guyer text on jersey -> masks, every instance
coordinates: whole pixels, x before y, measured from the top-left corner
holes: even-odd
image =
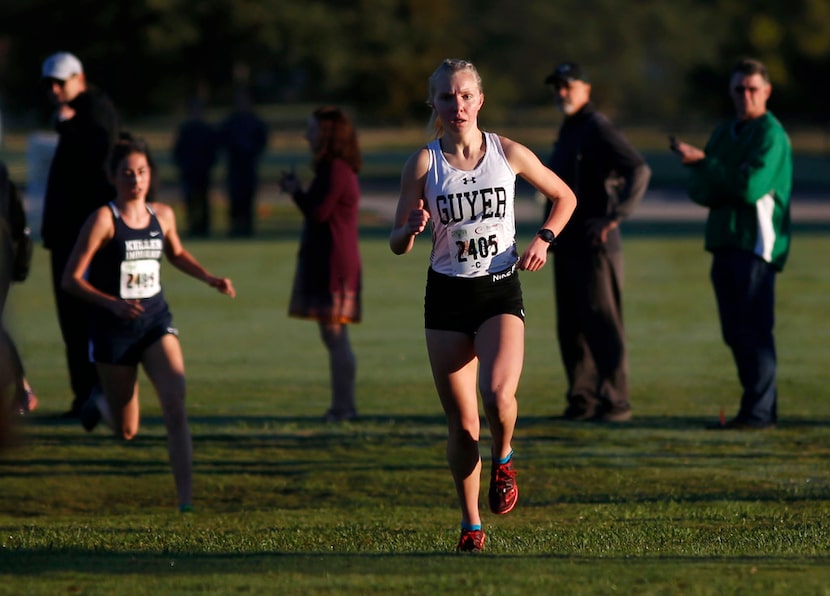
[[[501,218],[505,217],[507,208],[507,190],[502,187],[495,187],[437,196],[436,201],[439,220],[444,224],[472,219],[476,218],[479,213],[482,220],[495,217]]]

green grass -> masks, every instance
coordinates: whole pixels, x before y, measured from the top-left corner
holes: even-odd
[[[329,398],[325,354],[314,324],[286,317],[297,242],[297,218],[278,211],[253,241],[190,241],[186,246],[215,273],[232,276],[239,295],[233,302],[166,266],[165,287],[184,346],[189,386],[188,406],[194,438],[196,514],[177,515],[159,408],[149,384],[142,378],[142,430],[133,443],[120,443],[100,429],[91,434],[51,417],[69,406],[66,376],[48,280],[46,254],[38,249],[32,279],[14,289],[8,319],[42,406],[21,430],[26,443],[0,458],[0,594],[321,593],[630,594],[827,594],[830,590],[830,439],[828,434],[826,297],[830,291],[826,262],[830,239],[820,234],[797,237],[789,269],[779,278],[777,334],[780,359],[780,426],[775,432],[745,433],[704,431],[723,406],[729,416],[737,408],[738,388],[730,356],[721,342],[701,235],[627,235],[625,303],[635,421],[624,425],[578,424],[552,420],[564,407],[563,376],[555,339],[550,269],[522,276],[527,312],[527,348],[515,449],[521,492],[520,507],[504,518],[484,513],[488,552],[475,557],[454,554],[459,516],[444,456],[445,426],[428,368],[422,329],[422,298],[429,243],[420,240],[413,254],[395,258],[387,248],[384,227],[363,229],[365,322],[350,329],[359,364],[359,421],[336,426],[319,422]],[[482,453],[490,448],[485,430]]]

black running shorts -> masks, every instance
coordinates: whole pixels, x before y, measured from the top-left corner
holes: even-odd
[[[443,275],[429,267],[425,297],[425,329],[456,331],[474,336],[479,328],[486,320],[501,314],[512,314],[524,321],[523,297],[518,272],[515,266],[504,272],[473,278],[460,278]]]
[[[179,335],[177,330],[171,326],[172,322],[172,316],[169,310],[165,309],[153,315],[130,321],[119,321],[115,324],[111,321],[98,320],[91,326],[90,339],[90,361],[98,363],[120,365],[135,365],[139,364],[146,349],[167,334]]]

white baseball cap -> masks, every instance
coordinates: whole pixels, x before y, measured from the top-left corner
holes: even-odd
[[[43,62],[42,69],[42,77],[55,79],[64,81],[75,75],[83,73],[83,68],[79,59],[74,55],[68,52],[59,52],[50,56]]]

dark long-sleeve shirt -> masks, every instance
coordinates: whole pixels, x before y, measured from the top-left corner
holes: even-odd
[[[115,194],[106,170],[106,163],[110,152],[117,138],[119,125],[115,109],[107,96],[97,90],[88,90],[78,95],[69,105],[76,111],[73,117],[57,125],[59,140],[50,167],[45,195],[41,234],[45,248],[69,252],[73,246],[80,230],[90,213],[113,198]]]
[[[557,239],[556,251],[585,250],[590,249],[593,240],[587,231],[586,220],[597,218],[619,221],[629,216],[643,197],[652,172],[642,157],[604,115],[596,111],[590,103],[575,114],[566,118],[561,127],[548,165],[571,187],[577,198],[577,207],[570,221]],[[607,251],[620,250],[621,244],[619,227],[609,232],[605,247]]]

